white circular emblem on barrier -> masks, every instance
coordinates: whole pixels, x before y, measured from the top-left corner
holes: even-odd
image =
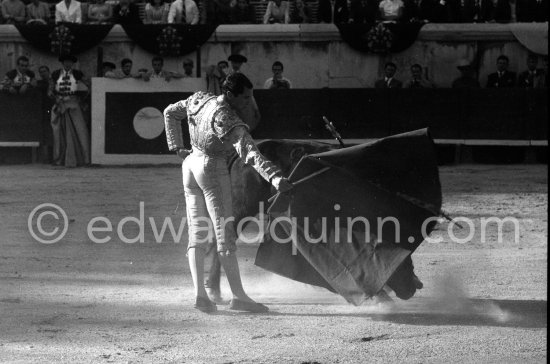
[[[144,107],[137,112],[134,117],[133,121],[133,125],[134,129],[138,135],[142,138],[147,139],[153,139],[159,136],[164,130],[164,118],[163,113],[159,110],[153,107]]]

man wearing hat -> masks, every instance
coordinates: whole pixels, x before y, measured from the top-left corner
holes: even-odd
[[[461,76],[454,80],[452,84],[452,88],[465,89],[476,88],[480,88],[479,82],[473,75],[473,69],[469,61],[465,59],[461,59],[457,64],[457,68],[460,72]]]
[[[229,61],[231,66],[229,71],[230,73],[241,72],[240,70],[243,64],[247,62],[247,58],[245,56],[238,54],[233,54],[228,57],[228,61]]]

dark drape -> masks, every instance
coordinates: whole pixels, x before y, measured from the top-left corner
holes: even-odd
[[[416,41],[419,32],[424,23],[414,22],[406,23],[389,23],[367,24],[336,24],[343,40],[351,47],[362,52],[385,53],[395,53],[403,51],[408,48]]]

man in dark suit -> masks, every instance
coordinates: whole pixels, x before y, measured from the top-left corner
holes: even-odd
[[[548,21],[548,0],[516,0],[516,14],[518,22],[544,22]]]
[[[508,71],[509,59],[506,55],[502,55],[497,58],[497,72],[488,75],[487,88],[504,88],[515,87],[516,83],[516,73]]]
[[[349,11],[346,0],[319,0],[318,15],[320,22],[325,23],[332,23],[336,24],[341,23],[348,23],[349,19]]]
[[[523,88],[535,88],[535,82],[540,76],[544,74],[544,71],[541,69],[537,69],[538,59],[536,55],[530,54],[527,59],[527,70],[519,74],[518,81],[518,87]]]
[[[397,69],[396,65],[392,62],[386,62],[384,69],[385,74],[384,78],[380,79],[375,82],[375,88],[379,89],[388,88],[402,88],[402,82],[394,78]]]
[[[350,11],[350,15],[349,19],[350,23],[360,24],[365,23],[373,23],[377,20],[378,8],[378,0],[351,0]]]

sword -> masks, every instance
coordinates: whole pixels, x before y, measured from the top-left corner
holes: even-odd
[[[341,147],[341,148],[345,148],[345,145],[341,136],[338,132],[334,126],[332,122],[331,122],[324,116],[322,117],[325,123],[325,127],[333,136],[339,143]]]

